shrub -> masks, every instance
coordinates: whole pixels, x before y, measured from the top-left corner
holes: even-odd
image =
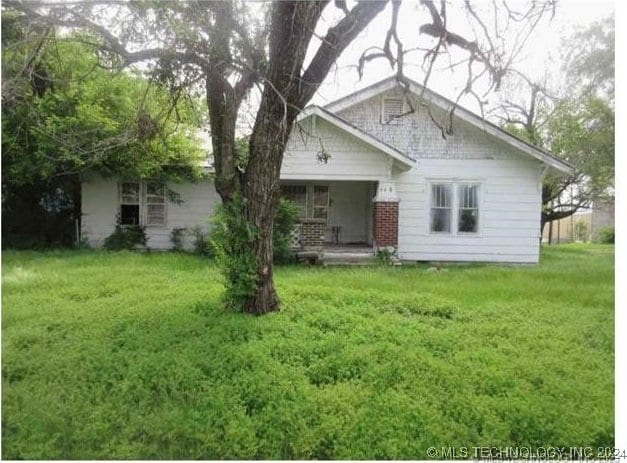
[[[170,234],[170,240],[173,246],[173,250],[179,252],[184,251],[183,240],[184,235],[186,231],[186,228],[173,228]]]
[[[375,256],[377,264],[384,266],[388,266],[393,264],[396,259],[396,249],[387,247],[386,248],[382,248],[378,250]]]
[[[227,307],[234,309],[242,309],[247,300],[253,296],[258,280],[255,257],[252,248],[253,241],[258,234],[258,230],[254,229],[246,220],[243,203],[240,197],[236,196],[230,203],[220,205],[214,218],[215,226],[211,242],[222,274],[225,280],[225,291],[223,299]]]
[[[190,232],[193,237],[193,253],[204,256],[211,256],[213,253],[210,236],[208,232],[204,231],[201,226],[196,226],[191,229]]]
[[[108,250],[132,250],[139,246],[146,247],[147,239],[145,232],[145,227],[143,227],[136,225],[127,226],[117,225],[114,232],[104,240],[103,247]]]
[[[274,224],[273,237],[273,258],[275,263],[289,263],[294,261],[294,256],[291,250],[291,234],[298,218],[298,209],[292,201],[281,199],[278,206],[277,213]]]
[[[615,244],[615,231],[614,227],[605,227],[601,229],[600,228],[598,235],[598,242],[602,244]]]
[[[580,219],[575,222],[574,227],[574,241],[587,242],[589,238],[588,226],[585,221]]]

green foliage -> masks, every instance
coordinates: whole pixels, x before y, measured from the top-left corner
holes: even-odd
[[[55,86],[40,96],[28,91],[15,95],[11,105],[3,105],[3,166],[6,170],[2,180],[19,184],[30,183],[47,176],[89,168],[98,170],[105,174],[117,174],[130,178],[158,178],[183,179],[196,178],[199,174],[196,164],[202,156],[196,138],[191,134],[192,112],[180,102],[176,112],[184,118],[181,125],[168,109],[173,104],[167,91],[157,85],[127,73],[115,73],[98,67],[98,58],[94,50],[83,44],[74,41],[77,37],[49,44],[39,58]],[[15,66],[21,66],[21,54],[31,51],[13,47],[3,54],[3,66],[16,73]]]
[[[147,243],[147,238],[145,232],[145,228],[137,225],[117,225],[114,232],[104,240],[103,247],[108,250],[133,250],[139,247],[145,247]]]
[[[230,203],[220,205],[214,219],[215,226],[212,236],[212,243],[219,267],[224,278],[225,290],[223,300],[227,307],[236,310],[242,310],[246,301],[253,296],[258,282],[258,277],[256,269],[256,260],[252,250],[252,243],[258,236],[258,231],[251,226],[245,216],[244,206],[241,197],[236,196]]]
[[[449,266],[448,272],[430,273],[424,266],[328,268],[277,267],[275,280],[282,293],[282,311],[258,318],[223,310],[220,300],[223,289],[217,266],[200,257],[184,254],[77,251],[69,252],[4,252],[2,272],[2,451],[4,459],[425,459],[430,446],[614,446],[614,247],[578,244],[547,247],[539,266],[509,267],[494,265]]]
[[[535,133],[531,133],[525,128],[520,125],[511,123],[503,125],[503,129],[515,136],[527,142],[540,146],[543,143],[539,136]]]
[[[613,15],[600,21],[595,22],[585,28],[580,29],[572,36],[565,40],[563,46],[569,85],[575,88],[576,92],[599,97],[607,99],[613,103],[615,94],[615,19]]]
[[[396,257],[396,249],[392,248],[388,248],[384,248],[378,249],[375,256],[375,260],[378,265],[385,266],[389,266],[393,264]]]
[[[235,151],[236,165],[239,170],[245,171],[249,156],[249,137],[241,137],[235,140]]]
[[[574,228],[573,232],[575,241],[583,242],[587,242],[589,239],[589,234],[588,225],[586,221],[579,219],[574,224]]]
[[[553,118],[549,121],[550,143],[552,151],[575,165],[582,172],[586,175],[594,192],[601,194],[609,187],[613,187],[615,171],[614,167],[615,157],[615,112],[608,102],[595,97],[587,97],[566,100],[557,105]]]
[[[208,232],[204,231],[202,227],[196,226],[191,229],[190,231],[193,237],[193,252],[198,255],[207,256],[211,256],[213,252],[210,236]]]
[[[274,262],[280,264],[290,263],[294,261],[294,256],[291,250],[291,233],[298,219],[299,210],[295,204],[289,200],[281,199],[279,203],[274,223],[273,236],[273,252]]]
[[[25,28],[12,12],[2,10],[2,65],[3,75],[2,98],[2,187],[3,221],[20,223],[20,198],[26,190],[38,200],[61,191],[69,197],[72,205],[80,205],[80,174],[88,170],[95,170],[106,176],[117,175],[127,178],[149,178],[157,180],[194,180],[202,174],[197,162],[204,156],[193,133],[199,119],[192,101],[171,93],[164,87],[128,72],[120,72],[99,66],[99,56],[89,37],[77,35],[63,38],[45,34],[36,27]],[[19,230],[3,228],[3,242],[9,234],[31,233],[37,239],[46,242],[42,228],[48,221],[32,220]],[[78,207],[70,208],[71,215],[54,241],[69,241],[63,237],[73,232],[73,221],[81,215]]]
[[[186,232],[186,228],[173,228],[170,234],[170,240],[173,246],[172,249],[177,252],[181,252],[184,251],[184,246],[183,242],[184,236]]]
[[[598,242],[602,244],[615,244],[615,231],[614,227],[605,227],[600,230],[599,229],[598,238]]]

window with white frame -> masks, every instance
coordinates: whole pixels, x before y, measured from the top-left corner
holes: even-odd
[[[435,233],[476,234],[479,230],[480,202],[480,185],[476,183],[433,182],[430,187],[430,232]]]
[[[166,206],[165,185],[158,183],[151,182],[146,184],[146,220],[145,224],[148,226],[162,226],[166,224]]]
[[[136,182],[125,182],[120,184],[120,195],[119,218],[120,225],[140,225],[140,183]]]
[[[123,182],[119,184],[119,221],[121,225],[133,225],[162,226],[166,224],[166,202],[165,185],[155,182]]]
[[[461,233],[478,233],[479,209],[479,185],[475,184],[460,184],[458,187],[458,223],[457,230]]]
[[[451,233],[452,201],[452,184],[444,183],[431,184],[431,217],[430,228],[431,232],[442,233]]]
[[[382,115],[381,122],[384,124],[396,124],[400,122],[400,118],[403,114],[404,104],[404,100],[401,98],[384,98],[382,105]]]

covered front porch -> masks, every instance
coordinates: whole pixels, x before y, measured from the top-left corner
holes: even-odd
[[[300,254],[311,253],[349,257],[357,248],[372,255],[373,250],[396,248],[398,241],[398,199],[395,189],[394,176],[414,167],[416,162],[398,150],[350,124],[341,118],[315,105],[304,110],[298,118],[298,136],[291,137],[287,146],[281,171],[281,184],[283,196],[297,204],[299,211],[299,222],[293,233],[293,248]],[[353,246],[352,250],[333,246]]]
[[[282,197],[293,202],[299,210],[299,219],[293,230],[291,237],[292,249],[301,260],[322,261],[326,263],[358,263],[371,260],[378,247],[396,245],[397,235],[397,203],[393,186],[388,181],[353,181],[287,180],[281,183]],[[394,210],[390,211],[383,206],[387,204],[393,206]]]
[[[321,234],[321,245],[328,246],[348,245],[352,246],[373,247],[373,205],[372,200],[376,193],[376,182],[367,181],[288,181],[282,182],[281,188],[283,198],[288,199],[294,203],[299,209],[299,222],[293,234],[293,246],[297,247],[306,244],[302,238],[303,232],[310,235],[309,228],[315,228],[315,233]]]

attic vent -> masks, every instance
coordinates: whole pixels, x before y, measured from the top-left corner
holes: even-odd
[[[383,100],[382,119],[382,124],[398,124],[400,121],[399,115],[400,117],[403,113],[403,103],[404,103],[402,98],[386,98]]]

